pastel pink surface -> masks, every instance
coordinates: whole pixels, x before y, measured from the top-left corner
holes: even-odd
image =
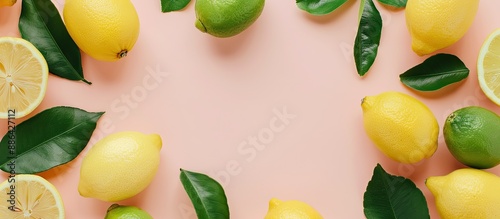
[[[399,74],[428,58],[418,56],[412,51],[403,10],[391,10],[375,2],[384,19],[382,38],[376,62],[364,78],[360,78],[356,72],[352,51],[357,28],[357,15],[360,1],[350,1],[333,13],[322,17],[316,17],[299,10],[293,1],[268,0],[263,13],[256,23],[243,33],[233,38],[219,39],[200,32],[194,27],[195,15],[193,2],[180,12],[160,13],[160,0],[148,1],[133,0],[141,20],[141,31],[137,44],[128,57],[113,63],[97,62],[83,53],[84,75],[93,85],[67,80],[51,75],[46,96],[43,102],[31,116],[45,109],[62,105],[77,107],[90,111],[106,111],[85,151],[73,162],[40,174],[56,186],[62,195],[68,219],[93,219],[103,218],[108,207],[113,204],[79,196],[77,189],[81,160],[86,152],[96,141],[109,134],[119,131],[130,130],[160,134],[164,140],[159,171],[150,186],[137,196],[119,203],[141,207],[159,219],[173,218],[186,219],[196,218],[193,208],[179,180],[179,168],[206,173],[222,182],[228,197],[232,219],[262,219],[267,212],[268,202],[273,197],[285,200],[297,199],[308,203],[314,207],[326,218],[363,218],[363,194],[376,164],[380,163],[390,173],[411,178],[423,192],[427,198],[432,218],[439,218],[434,203],[434,199],[423,183],[428,176],[445,175],[458,168],[464,167],[452,157],[440,134],[438,151],[432,158],[416,165],[404,165],[388,159],[378,151],[364,132],[360,102],[363,97],[391,90],[404,92],[416,97],[430,107],[438,119],[441,129],[447,115],[457,109],[471,105],[479,105],[500,113],[500,108],[488,100],[481,91],[477,82],[476,63],[478,52],[486,36],[500,25],[496,1],[481,1],[479,11],[472,27],[460,41],[451,47],[441,51],[459,56],[471,71],[468,79],[437,92],[421,93],[406,88],[399,80]],[[0,8],[0,36],[19,36],[17,26],[21,1],[13,8]],[[254,150],[248,138],[258,137],[267,141]],[[294,115],[286,121],[276,116],[284,111]],[[63,9],[64,1],[53,1],[59,9]],[[487,171],[500,175],[500,166]],[[4,181],[9,175],[1,172],[0,181]],[[0,132],[5,133],[8,125],[1,125]]]

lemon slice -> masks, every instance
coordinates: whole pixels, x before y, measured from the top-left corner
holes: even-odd
[[[15,118],[20,118],[25,116],[32,112],[42,101],[45,95],[48,77],[48,67],[46,61],[40,52],[29,42],[21,38],[5,37],[0,37],[0,118],[14,117],[9,115],[9,110],[15,110]]]
[[[2,200],[0,203],[0,218],[5,219],[64,219],[64,208],[62,200],[56,188],[49,182],[40,176],[34,175],[25,175],[21,174],[7,180],[0,184],[0,199]],[[11,202],[11,200],[15,200],[15,202]],[[12,211],[13,208],[16,211]]]
[[[487,97],[492,101],[498,105],[500,105],[500,28],[491,33],[488,37],[483,44],[480,51],[477,63],[478,77],[479,83],[481,88]]]

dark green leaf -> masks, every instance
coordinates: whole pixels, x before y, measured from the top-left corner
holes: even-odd
[[[190,0],[161,0],[161,4],[162,12],[168,12],[181,10],[187,6],[189,4]]]
[[[430,218],[426,200],[423,194],[412,181],[403,177],[390,175],[378,163],[374,170],[372,178],[368,184],[366,192],[364,194],[364,200],[363,204],[364,208],[364,212],[367,219],[426,219]]]
[[[398,8],[402,8],[406,7],[407,1],[408,0],[378,0],[380,3],[394,7]]]
[[[71,80],[81,80],[89,84],[92,84],[83,78],[83,72],[81,62],[81,56],[79,48],[70,36],[63,22],[57,9],[50,0],[22,0],[22,7],[19,22],[19,29],[23,38],[31,42],[42,54],[45,58],[49,67],[50,72],[58,76]]]
[[[17,125],[14,131],[7,133],[0,142],[0,169],[6,172],[10,171],[9,163],[15,162],[15,172],[21,174],[29,174],[41,172],[66,163],[74,159],[86,146],[96,126],[97,120],[102,116],[103,112],[95,113],[90,113],[80,109],[68,107],[55,107],[44,111]],[[15,143],[15,150],[11,150]]]
[[[296,3],[299,8],[311,14],[316,15],[324,15],[329,13],[340,7],[342,5],[348,1],[349,0],[296,0]]]
[[[357,71],[360,76],[364,76],[368,71],[374,62],[377,55],[379,45],[381,36],[382,24],[382,19],[379,12],[375,6],[372,0],[362,0],[360,8],[359,21],[359,25],[355,41],[354,50],[354,55]]]
[[[469,70],[459,58],[450,54],[437,54],[427,59],[422,63],[412,68],[400,75],[401,82],[407,86],[420,91],[434,91],[450,84],[458,82],[468,77]]]
[[[226,196],[224,190],[220,184],[216,181],[208,176],[204,174],[193,172],[188,171],[181,169],[180,179],[186,191],[194,206],[198,219],[229,219],[229,209]]]

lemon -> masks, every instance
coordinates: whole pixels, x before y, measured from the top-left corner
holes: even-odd
[[[197,0],[195,5],[196,19],[195,26],[201,31],[217,37],[221,37],[221,38],[234,36],[242,32],[254,23],[261,14],[263,10],[265,2],[264,0]]]
[[[408,0],[405,11],[406,21],[412,40],[412,48],[414,52],[421,56],[449,46],[453,44],[463,37],[472,24],[478,9],[479,0]]]
[[[462,163],[470,167],[477,168],[492,168],[500,163],[500,116],[491,111],[481,107],[472,106],[457,110],[449,115],[446,120],[443,131],[446,144],[453,156]]]
[[[477,70],[479,83],[482,90],[489,99],[498,105],[500,105],[500,69],[498,66],[498,61],[500,57],[500,29],[497,29],[489,35],[483,44],[479,53],[477,64]]]
[[[0,37],[0,118],[4,119],[10,117],[21,118],[27,115],[37,108],[44,98],[46,90],[48,78],[48,65],[42,54],[29,42],[21,38],[5,37]]]
[[[2,201],[0,203],[0,218],[5,219],[29,219],[33,218],[54,219],[64,219],[65,215],[63,202],[56,188],[49,182],[38,175],[21,174],[9,179],[0,184],[0,197]],[[16,211],[12,211],[13,208]]]
[[[143,210],[134,206],[122,206],[117,204],[113,204],[108,208],[107,213],[104,219],[153,219],[153,217]]]
[[[493,174],[485,171],[474,169],[458,169],[445,176],[439,176],[429,177],[426,181],[426,185],[433,195],[434,195],[437,209],[442,219],[496,219],[500,218],[500,178]]]
[[[148,135],[137,132],[125,131],[127,132],[120,132],[109,135],[102,139],[94,145],[83,159],[80,172],[80,179],[78,187],[78,191],[82,196],[96,198],[105,201],[113,202],[123,200],[134,196],[146,188],[153,179],[157,171],[160,160],[160,150],[162,146],[162,141],[160,136],[156,134],[152,134]]]
[[[133,48],[138,38],[140,26],[138,15],[133,4],[130,0],[66,0],[63,12],[64,20],[68,31],[72,38],[81,50],[90,56],[98,60],[107,61],[116,61],[126,56]]]
[[[317,212],[314,208],[307,204],[303,202],[295,200],[285,201],[285,202],[275,198],[270,200],[268,212],[264,219],[323,219],[319,212]]]
[[[0,7],[10,6],[14,5],[17,1],[18,0],[0,0]]]
[[[381,152],[396,161],[404,163],[415,163],[432,156],[437,149],[439,128],[435,117],[428,107],[418,100],[408,95],[397,92],[385,92],[375,96],[368,96],[364,98],[361,105],[363,112],[364,125],[365,131]]]

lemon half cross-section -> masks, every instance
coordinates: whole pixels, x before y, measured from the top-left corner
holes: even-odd
[[[20,118],[25,116],[32,112],[42,101],[45,95],[48,78],[48,67],[46,61],[41,53],[29,42],[21,38],[5,37],[0,37],[0,118],[4,119],[10,117]]]
[[[0,218],[5,219],[31,219],[35,218],[52,219],[65,219],[63,202],[56,188],[49,182],[43,178],[37,175],[21,174],[7,180],[0,184],[0,199],[2,200],[0,203]],[[15,199],[15,202],[10,201]],[[16,211],[12,211],[13,208]]]
[[[485,41],[482,46],[478,57],[477,66],[478,78],[480,86],[483,91],[488,98],[492,101],[498,105],[500,105],[500,29],[497,29],[489,35]]]

